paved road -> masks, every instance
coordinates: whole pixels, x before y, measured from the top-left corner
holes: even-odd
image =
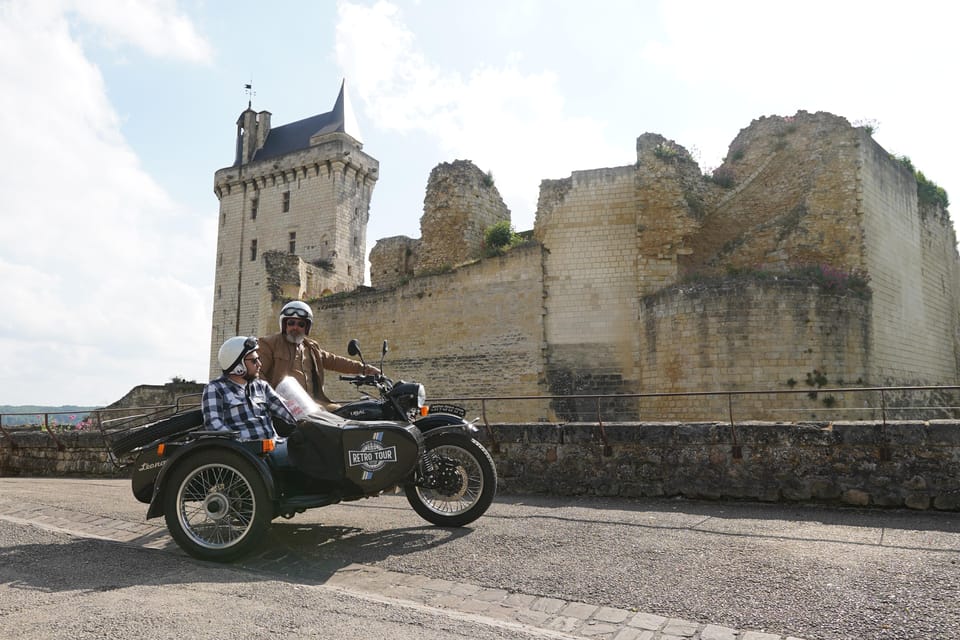
[[[126,481],[0,478],[0,637],[116,638],[135,628],[141,637],[247,637],[408,638],[600,638],[606,640],[757,640],[865,638],[960,638],[960,519],[956,514],[668,501],[607,501],[525,497],[499,497],[487,515],[468,529],[447,530],[425,525],[398,495],[312,510],[291,520],[276,520],[263,553],[226,567],[191,560],[172,544],[160,520],[144,521],[145,507],[133,499]]]

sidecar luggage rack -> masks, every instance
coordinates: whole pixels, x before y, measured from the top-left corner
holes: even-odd
[[[188,410],[198,408],[199,402],[199,393],[192,396],[179,397],[174,404],[118,409],[99,409],[90,412],[90,418],[94,423],[101,435],[110,462],[116,469],[123,469],[132,463],[133,457],[125,454],[117,455],[114,451],[115,443],[159,421],[173,416]],[[112,418],[104,418],[107,414],[125,412],[126,414]],[[131,411],[139,411],[140,413],[127,413]]]

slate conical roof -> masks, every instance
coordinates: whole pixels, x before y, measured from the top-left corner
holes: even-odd
[[[262,148],[257,151],[252,160],[258,161],[280,156],[310,147],[310,140],[314,135],[339,132],[347,134],[362,143],[356,119],[345,92],[345,79],[341,84],[340,91],[334,106],[331,111],[271,129]]]

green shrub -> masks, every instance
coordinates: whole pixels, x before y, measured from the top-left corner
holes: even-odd
[[[892,158],[898,162],[914,176],[917,182],[917,188],[918,200],[920,204],[931,205],[938,205],[945,210],[949,207],[949,200],[947,192],[941,187],[929,179],[920,171],[916,169],[909,157],[905,156],[892,156]]]
[[[507,250],[520,242],[520,237],[514,231],[509,220],[503,220],[487,228],[484,235],[484,255],[488,257],[496,255],[501,255]]]

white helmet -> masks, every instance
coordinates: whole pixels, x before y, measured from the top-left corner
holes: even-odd
[[[285,333],[285,320],[292,317],[305,320],[307,324],[305,333],[308,335],[312,326],[313,317],[313,313],[309,305],[299,300],[295,300],[284,305],[280,312],[279,321],[281,333]]]
[[[258,346],[258,339],[253,336],[248,337],[242,336],[237,336],[227,339],[220,348],[218,354],[218,361],[224,374],[243,376],[247,373],[246,367],[243,361],[246,355],[251,352],[257,350]]]

